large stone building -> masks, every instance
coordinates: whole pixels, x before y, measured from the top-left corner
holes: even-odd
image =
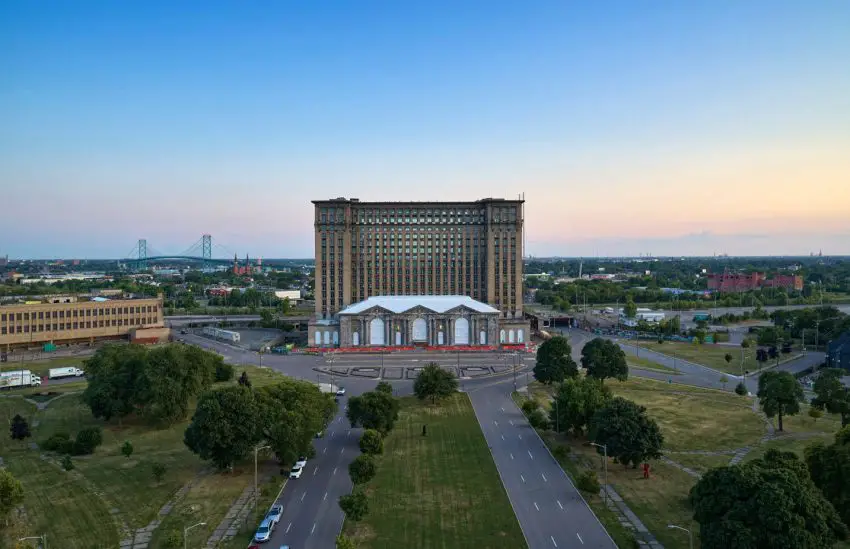
[[[523,237],[523,200],[485,199],[472,202],[362,202],[357,199],[339,199],[315,201],[315,318],[309,329],[310,343],[316,343],[316,330],[320,331],[321,345],[376,345],[359,330],[357,343],[340,333],[341,321],[350,306],[378,296],[385,298],[400,296],[453,296],[488,305],[495,310],[494,334],[505,333],[503,343],[508,343],[510,334],[521,330],[527,335],[528,329],[522,313]],[[469,344],[477,344],[481,339],[471,332]],[[454,333],[445,332],[443,345],[452,340]],[[393,346],[397,338],[393,334],[385,343]],[[488,336],[487,345],[497,343]],[[437,337],[439,330],[428,332]]]
[[[161,297],[142,299],[112,299],[98,298],[87,301],[79,301],[75,298],[44,300],[48,302],[0,305],[0,350],[5,352],[18,347],[36,347],[45,344],[90,343],[96,340],[130,337],[135,340],[146,341],[166,339],[168,330],[164,330],[163,302]]]

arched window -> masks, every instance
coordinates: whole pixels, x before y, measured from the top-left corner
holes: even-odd
[[[416,318],[413,323],[413,341],[427,341],[427,326],[425,318]]]
[[[463,318],[459,318],[455,321],[454,340],[454,344],[459,345],[469,345],[469,323],[467,319]]]
[[[369,344],[374,345],[381,346],[385,345],[384,322],[379,318],[374,318],[370,323],[370,333]]]
[[[481,330],[479,334],[479,344],[482,345],[486,345],[487,341],[486,340],[486,335],[487,335],[485,330]]]
[[[334,345],[338,345],[339,343],[339,333],[336,331],[334,331],[333,334],[333,343]]]
[[[517,342],[520,343],[524,343],[524,330],[522,329],[518,329],[517,332]]]
[[[506,337],[506,333],[504,329],[503,329],[501,330],[500,331],[500,343],[505,343]]]
[[[512,344],[513,343],[515,342],[515,333],[513,329],[510,329],[508,333],[508,342]]]
[[[321,331],[318,331],[318,329],[315,333],[315,345],[321,345],[322,340],[321,339]]]
[[[352,337],[352,345],[354,346],[358,346],[359,344],[359,332],[353,332]]]
[[[323,341],[324,345],[329,345],[330,343],[330,333],[329,331],[325,331],[323,334]]]

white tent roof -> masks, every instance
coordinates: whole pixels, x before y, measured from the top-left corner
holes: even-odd
[[[486,313],[498,313],[499,311],[491,306],[473,299],[467,296],[374,296],[350,306],[339,312],[340,315],[353,314],[358,314],[377,306],[395,313],[402,313],[417,307],[422,307],[438,313],[446,312],[460,306],[465,307],[477,312]]]

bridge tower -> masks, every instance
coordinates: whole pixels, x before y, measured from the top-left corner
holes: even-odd
[[[137,257],[138,255],[137,267],[139,270],[143,270],[147,268],[146,260],[148,256],[147,251],[147,243],[146,239],[139,239],[137,246]]]
[[[208,234],[204,234],[202,237],[202,249],[203,267],[208,269],[211,265],[212,243],[212,237]]]

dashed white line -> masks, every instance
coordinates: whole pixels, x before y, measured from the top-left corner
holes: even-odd
[[[344,449],[343,447],[340,451],[340,455],[342,455],[344,451]]]
[[[556,500],[557,503],[561,510],[562,509],[563,511],[564,507],[563,506],[559,500]]]
[[[533,502],[534,506],[538,512],[539,511],[540,511],[539,507],[536,502]]]
[[[335,434],[335,432],[331,432],[331,438],[333,438]]]
[[[312,534],[314,531],[316,527],[316,523],[314,523],[311,529],[310,533]]]
[[[326,454],[327,450],[327,447],[323,449],[322,453],[325,454]]]
[[[322,499],[324,500],[322,501],[325,501],[327,497],[328,493],[326,491],[325,493]]]
[[[522,440],[522,435],[520,435],[522,434],[518,435],[520,440]]]
[[[548,482],[547,479],[543,473],[541,473],[541,477],[543,478],[544,482]]]
[[[510,453],[510,457],[513,461],[514,459],[514,457],[512,453]]]
[[[346,434],[347,439],[350,436],[351,432],[351,430],[348,430]]]
[[[512,427],[513,425],[513,424],[512,420],[509,420],[509,423]]]
[[[521,475],[521,479],[524,484],[526,482],[524,477],[521,473],[520,477]]]
[[[494,419],[494,423],[497,427],[498,426],[498,422],[495,420]]]
[[[584,543],[581,537],[578,533],[576,533],[577,537],[581,543],[581,544],[585,544]]]
[[[340,422],[342,421],[342,417],[339,417],[337,421]]]
[[[285,531],[285,533],[289,533],[290,529],[291,529],[292,523],[290,522],[287,527]]]
[[[314,470],[313,475],[314,476],[316,475],[319,469],[319,468],[317,465]]]
[[[505,411],[503,407],[500,408],[500,409],[503,413]]]
[[[504,440],[505,440],[505,439],[504,435],[501,435],[501,439]]]
[[[558,546],[553,536],[550,536],[550,540],[551,540],[554,546],[555,547],[557,548]]]
[[[333,471],[332,475],[335,475],[337,471],[337,470],[336,466]]]
[[[305,491],[302,495],[300,499],[301,499],[302,503],[305,497],[307,492]]]
[[[532,460],[534,459],[532,453],[529,451],[527,451],[527,452],[529,456]]]

